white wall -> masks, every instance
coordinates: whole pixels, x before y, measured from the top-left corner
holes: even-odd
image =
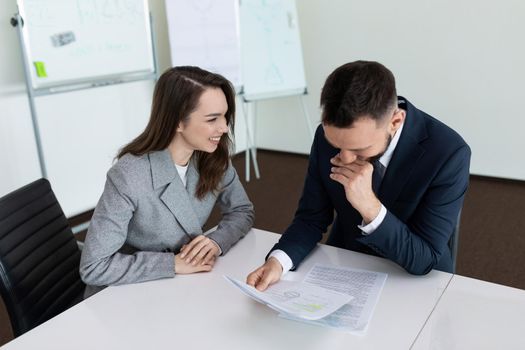
[[[106,173],[120,147],[129,141],[143,129],[148,120],[154,81],[142,81],[138,82],[39,97],[35,99],[43,151],[49,180],[67,216],[72,216],[93,208],[102,192]],[[21,52],[16,28],[11,27],[8,20],[17,10],[15,0],[0,0],[0,27],[0,44],[2,48],[2,64],[0,68],[0,196],[41,177],[37,151],[25,86]],[[152,0],[150,4],[154,25],[159,66],[161,72],[170,67],[170,58],[164,2]],[[237,123],[238,135],[238,149],[244,149],[244,123]]]
[[[16,32],[9,23],[10,17],[17,10],[15,1],[9,0],[0,0],[0,47],[2,47],[2,63],[0,67],[0,196],[39,177],[39,168],[29,109],[25,92],[25,87],[23,76],[22,60]]]
[[[488,1],[484,0],[442,1],[420,0],[382,1],[330,0],[297,0],[306,73],[310,94],[307,99],[312,121],[317,122],[320,117],[318,106],[320,90],[327,75],[340,64],[358,59],[377,60],[391,69],[397,78],[398,92],[419,107],[460,132],[473,149],[471,169],[473,174],[525,180],[525,119],[523,105],[524,100],[525,63],[525,2],[517,0]],[[302,118],[300,106],[294,99],[260,102],[258,125],[258,145],[263,148],[285,150],[302,153],[308,153],[310,144]]]
[[[417,106],[442,120],[460,132],[473,149],[471,172],[475,174],[525,180],[525,138],[521,136],[525,127],[522,104],[525,94],[522,84],[525,79],[525,48],[523,37],[525,30],[525,3],[519,0],[485,1],[419,0],[383,1],[329,0],[297,0],[307,82],[310,94],[306,96],[306,102],[313,124],[319,121],[319,95],[326,76],[342,63],[358,59],[379,60],[392,70],[397,78],[399,93],[410,99]],[[101,193],[105,173],[119,147],[138,133],[147,120],[153,84],[149,82],[134,83],[37,98],[37,106],[42,125],[44,151],[49,159],[50,180],[68,216],[93,206]],[[0,196],[40,177],[40,171],[25,88],[21,54],[16,30],[10,26],[9,19],[16,11],[16,0],[0,0],[0,46],[2,50],[2,63],[0,67]],[[256,140],[259,147],[308,154],[311,141],[302,113],[298,96],[257,102]],[[149,0],[154,19],[158,58],[161,72],[170,66],[170,59],[164,1]],[[236,133],[238,149],[244,149],[245,139],[243,116],[239,113]]]

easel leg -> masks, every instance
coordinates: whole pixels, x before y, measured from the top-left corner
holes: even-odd
[[[251,141],[252,147],[250,148],[251,156],[254,168],[255,175],[257,179],[260,179],[260,174],[257,159],[257,149],[256,145],[255,136],[257,118],[256,109],[257,105],[256,102],[253,102],[253,108],[252,119],[251,117],[253,128],[253,132]]]
[[[250,182],[250,154],[251,156],[254,167],[255,175],[258,180],[260,178],[260,174],[258,165],[256,157],[256,148],[253,140],[250,124],[250,120],[253,119],[248,117],[251,115],[250,110],[250,102],[243,102],[243,115],[245,120],[246,130],[246,140],[245,167],[246,177],[245,175],[246,182]]]
[[[250,154],[249,150],[251,146],[250,141],[250,127],[249,127],[247,114],[248,112],[248,103],[244,101],[243,106],[243,115],[245,123],[246,135],[246,140],[245,161],[245,181],[248,182],[250,181]]]
[[[303,112],[303,115],[305,119],[308,130],[312,140],[314,139],[314,131],[308,111],[306,105],[305,99],[304,96],[306,95],[301,95],[300,98],[302,108]]]

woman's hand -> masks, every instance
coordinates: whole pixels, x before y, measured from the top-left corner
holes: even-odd
[[[196,266],[203,266],[208,265],[215,260],[220,253],[220,249],[217,243],[211,239],[203,235],[200,235],[196,237],[186,245],[181,248],[180,255],[181,259],[184,259],[185,263],[189,265]]]
[[[209,263],[205,264],[194,265],[186,263],[185,259],[181,258],[181,253],[175,255],[175,274],[188,274],[200,272],[207,272],[211,271],[215,262],[215,257]]]

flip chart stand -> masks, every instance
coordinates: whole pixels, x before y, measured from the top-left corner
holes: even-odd
[[[245,178],[246,182],[250,182],[250,161],[253,162],[254,170],[256,179],[260,179],[260,173],[257,158],[257,150],[256,141],[254,137],[256,129],[257,111],[257,100],[247,100],[243,97],[243,112],[246,128],[246,140],[245,163]],[[303,113],[304,120],[311,138],[313,141],[314,135],[314,129],[306,106],[305,97],[307,93],[307,89],[305,87],[303,94],[298,95]]]

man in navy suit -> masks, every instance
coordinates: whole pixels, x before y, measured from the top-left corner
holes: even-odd
[[[340,66],[327,78],[321,94],[322,124],[317,130],[311,150],[304,188],[294,220],[271,251],[265,263],[247,277],[247,283],[261,290],[278,281],[283,273],[295,269],[317,244],[329,225],[333,223],[327,244],[383,257],[394,261],[411,274],[422,275],[434,269],[452,272],[452,258],[448,243],[453,233],[469,182],[470,148],[457,133],[439,121],[413,106],[408,100],[397,96],[394,76],[387,68],[376,62],[357,61]]]

